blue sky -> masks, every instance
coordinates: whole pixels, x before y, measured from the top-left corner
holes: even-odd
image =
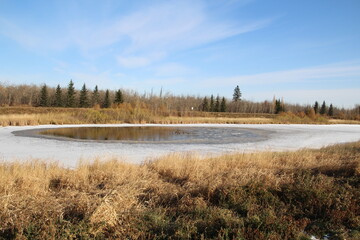
[[[135,90],[140,93],[165,91],[177,94],[202,96],[214,94],[231,98],[235,86],[239,85],[245,99],[259,101],[283,97],[286,102],[305,104],[313,104],[314,100],[323,101],[342,107],[352,107],[360,102],[360,0],[304,0],[300,1],[276,0],[231,0],[125,1],[117,0],[87,1],[65,0],[58,1],[16,0],[0,0],[0,82],[8,84],[44,84],[66,87],[71,78],[79,89],[85,82],[90,89],[97,85],[102,89],[112,89],[121,88]]]

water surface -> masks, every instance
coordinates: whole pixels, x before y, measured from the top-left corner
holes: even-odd
[[[40,132],[38,134],[59,137],[64,137],[74,139],[88,140],[107,141],[113,141],[117,140],[122,141],[139,141],[143,142],[152,141],[173,141],[186,139],[184,135],[188,133],[180,129],[168,127],[79,127],[77,128],[65,128],[47,129]]]
[[[175,143],[204,144],[214,144],[237,143],[241,143],[259,141],[267,139],[269,132],[261,130],[241,128],[209,127],[173,127],[151,126],[142,126],[138,127],[72,127],[62,128],[40,129],[33,131],[14,132],[14,134],[33,137],[41,137],[61,140],[84,141],[111,142],[138,143]]]

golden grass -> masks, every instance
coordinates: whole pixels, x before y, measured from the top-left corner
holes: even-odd
[[[0,126],[17,126],[47,124],[70,124],[125,123],[147,123],[170,124],[212,123],[217,124],[360,124],[360,121],[352,120],[330,119],[320,115],[315,115],[310,117],[305,114],[294,114],[290,112],[278,114],[257,114],[237,113],[205,112],[194,111],[176,112],[159,112],[154,113],[145,108],[141,108],[141,106],[132,106],[129,104],[123,104],[113,108],[108,109],[90,108],[63,108],[5,107],[0,108]]]
[[[155,118],[153,122],[155,123],[166,124],[195,124],[199,123],[218,124],[268,124],[275,123],[277,122],[273,120],[275,119],[267,118],[261,118],[251,117],[243,118],[221,117],[185,117],[171,116],[167,117]]]
[[[93,108],[95,109],[83,108],[46,108],[24,107],[8,107],[0,108],[0,126],[17,126],[47,124],[81,124],[114,123],[148,123],[171,124],[209,123],[222,124],[267,124],[296,123],[300,124],[307,123],[313,123],[322,124],[327,123],[327,119],[323,118],[319,118],[311,119],[305,116],[301,117],[291,114],[274,115],[270,114],[252,114],[230,113],[216,113],[192,111],[184,112],[162,113],[153,113],[146,109],[140,107],[142,106],[132,106],[129,104],[122,104],[115,108],[105,109]]]
[[[231,209],[224,209],[219,206],[212,207],[214,196],[225,189],[239,188],[254,183],[260,183],[265,186],[277,189],[284,185],[297,183],[295,176],[299,171],[309,171],[318,172],[325,175],[360,176],[360,142],[349,144],[330,147],[319,150],[305,150],[281,153],[271,152],[240,154],[233,154],[210,158],[204,158],[191,154],[172,154],[138,165],[126,163],[112,159],[104,161],[98,160],[92,163],[80,163],[76,169],[67,169],[40,161],[5,163],[0,163],[0,237],[32,238],[43,239],[101,238],[122,239],[151,238],[155,236],[144,230],[151,227],[150,223],[159,227],[174,211],[181,215],[177,216],[182,225],[190,220],[187,212],[199,214],[206,209],[213,209],[208,214],[219,214],[230,221],[238,221]],[[176,233],[179,238],[185,238],[187,231],[198,231],[201,226],[194,223],[181,232]],[[317,188],[327,187],[322,184],[330,184],[334,182],[314,180]]]
[[[30,125],[53,124],[74,124],[121,123],[147,123],[170,124],[193,124],[202,123],[225,124],[288,124],[292,123],[297,124],[324,124],[333,123],[337,124],[344,123],[351,123],[356,124],[356,121],[347,122],[335,121],[328,121],[328,119],[323,118],[311,119],[306,117],[301,118],[291,114],[276,115],[263,117],[251,117],[253,116],[243,117],[221,116],[217,117],[216,115],[204,117],[202,116],[156,116],[144,110],[138,109],[128,111],[124,111],[121,109],[102,109],[98,110],[94,109],[76,109],[68,110],[61,109],[57,111],[49,109],[49,112],[29,113],[6,113],[0,114],[0,126],[23,126]]]
[[[79,124],[83,122],[81,121],[76,119],[70,115],[66,113],[44,113],[40,114],[16,114],[0,115],[0,125],[3,126],[24,126],[31,125],[54,124],[60,124],[58,125],[70,123],[71,124]]]
[[[329,123],[334,124],[360,124],[360,121],[358,120],[352,120],[336,119],[331,119],[330,118]]]
[[[90,165],[81,165],[75,170],[64,169],[54,164],[47,164],[38,161],[23,163],[2,164],[0,168],[0,207],[0,218],[1,222],[0,231],[6,229],[15,227],[19,229],[25,229],[34,221],[44,221],[43,230],[52,235],[57,231],[54,227],[56,221],[75,221],[86,216],[93,228],[88,230],[95,235],[104,228],[122,225],[127,216],[131,216],[131,212],[142,208],[136,198],[144,188],[153,185],[151,173],[141,166],[128,164],[112,160],[104,162],[96,161]]]
[[[162,117],[155,117],[147,119],[129,118],[114,118],[108,117],[98,114],[100,116],[77,116],[67,113],[45,113],[41,114],[18,114],[0,115],[0,126],[23,126],[30,125],[53,124],[82,124],[105,123],[147,123],[170,124],[190,124],[203,123],[226,124],[265,124],[282,123],[282,121],[277,121],[276,119],[266,118],[246,118],[202,117],[180,117],[176,116]]]
[[[342,151],[340,147],[335,151],[330,153],[325,151],[303,150],[292,152],[270,152],[250,153],[225,155],[220,157],[208,158],[202,158],[192,154],[173,154],[148,163],[149,167],[157,172],[162,176],[166,178],[189,182],[197,186],[202,185],[204,187],[214,189],[223,184],[229,185],[233,183],[239,185],[244,185],[254,181],[262,181],[273,186],[284,183],[284,181],[288,181],[289,173],[296,169],[304,169],[302,170],[316,169],[324,171],[334,169],[341,169],[354,168],[360,175],[360,153],[354,156],[352,152]]]

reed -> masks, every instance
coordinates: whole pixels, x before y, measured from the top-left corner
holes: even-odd
[[[0,163],[0,239],[189,239],[309,239],[311,235],[322,237],[327,234],[334,239],[358,239],[360,235],[360,142],[327,147],[319,150],[302,150],[294,152],[272,152],[232,154],[216,157],[200,157],[193,153],[181,154],[172,154],[155,159],[150,159],[141,165],[129,164],[117,159],[100,159],[90,162],[82,162],[74,169],[63,168],[56,164],[37,160],[25,162]]]
[[[331,119],[316,115],[311,118],[303,114],[283,113],[278,115],[272,114],[246,114],[224,113],[192,112],[174,112],[170,114],[154,113],[145,108],[134,106],[127,104],[123,104],[110,109],[101,109],[95,108],[91,109],[79,108],[70,109],[66,108],[44,108],[22,107],[14,107],[0,108],[0,126],[18,126],[48,124],[76,124],[135,123],[181,124],[202,123],[225,124],[349,124],[360,124],[360,121],[341,120]]]

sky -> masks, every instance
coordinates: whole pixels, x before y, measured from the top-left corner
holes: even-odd
[[[71,78],[78,89],[85,83],[90,90],[98,85],[100,89],[127,89],[139,92],[159,94],[161,90],[172,94],[202,96],[219,95],[231,99],[235,86],[239,85],[244,99],[254,101],[272,100],[274,96],[290,103],[308,104],[325,101],[339,107],[351,108],[360,103],[360,0],[304,0],[300,1],[278,0],[181,0],[174,1],[146,0],[129,1],[125,0],[52,0],[0,0],[0,83],[5,84],[46,84],[54,88],[59,84],[66,89]]]

